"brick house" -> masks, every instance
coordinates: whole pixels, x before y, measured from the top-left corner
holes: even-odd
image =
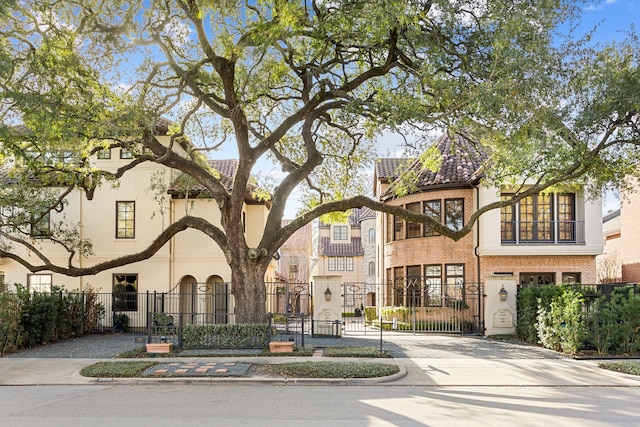
[[[447,300],[463,293],[465,284],[482,283],[490,276],[501,275],[513,277],[518,283],[554,283],[571,282],[596,283],[595,257],[603,251],[601,228],[601,200],[587,199],[580,193],[535,194],[514,206],[491,211],[483,215],[470,233],[456,242],[435,232],[422,224],[409,222],[389,214],[378,215],[377,223],[378,245],[378,275],[387,284],[385,305],[444,306]],[[417,159],[382,158],[375,161],[374,196],[386,203],[403,206],[410,211],[421,212],[431,215],[451,228],[459,228],[468,220],[476,208],[509,196],[509,188],[496,189],[483,187],[479,175],[484,157],[473,144],[461,137],[444,135],[433,142],[442,155],[441,168],[436,172],[423,168]],[[411,171],[415,178],[413,191],[401,197],[394,195],[393,184],[400,168]],[[405,295],[387,285],[401,282],[404,278],[421,278],[413,283],[405,282]],[[457,285],[456,290],[448,289],[447,285]]]
[[[603,236],[605,240],[605,253],[598,260],[598,275],[601,282],[612,282],[616,281],[629,282],[640,282],[640,248],[636,242],[640,234],[640,223],[636,217],[640,203],[640,192],[634,191],[625,194],[621,201],[620,209],[611,212],[603,218]],[[639,187],[636,181],[635,188]]]

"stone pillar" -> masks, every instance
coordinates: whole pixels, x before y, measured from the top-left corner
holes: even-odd
[[[341,335],[342,315],[341,311],[342,295],[342,276],[312,276],[312,287],[314,306],[313,314],[314,326],[314,334],[332,336]],[[324,296],[328,289],[331,295],[329,300]]]
[[[485,305],[485,335],[489,336],[492,335],[515,334],[516,318],[516,304],[517,282],[514,276],[500,276],[488,276],[485,281],[485,290],[486,294]]]

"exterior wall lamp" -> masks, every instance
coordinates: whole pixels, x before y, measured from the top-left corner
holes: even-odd
[[[332,293],[328,285],[327,288],[324,293],[325,299],[326,301],[330,301],[331,299]]]
[[[506,301],[508,296],[508,291],[502,286],[498,293],[499,295],[500,301]]]

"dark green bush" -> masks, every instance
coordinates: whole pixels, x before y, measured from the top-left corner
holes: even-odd
[[[2,292],[0,295],[0,355],[17,351],[22,345],[25,337],[23,327],[21,321],[22,315],[21,313],[20,300],[13,294]]]
[[[562,294],[562,286],[550,285],[548,286],[529,286],[519,289],[517,296],[517,318],[516,333],[519,339],[528,343],[537,344],[539,343],[538,333],[536,328],[539,306],[548,307],[555,296]]]
[[[613,292],[609,299],[603,297],[597,298],[592,307],[588,326],[590,333],[591,341],[600,354],[634,353],[640,350],[640,295],[633,294],[633,290],[629,288],[622,288]]]
[[[634,353],[640,351],[640,295],[635,295],[632,288],[616,288],[609,297],[586,294],[582,288],[565,285],[550,285],[548,286],[530,286],[519,290],[517,298],[518,304],[518,319],[516,331],[519,339],[568,353],[574,353],[585,348],[594,348],[601,354]]]
[[[269,326],[266,324],[240,324],[236,325],[228,324],[220,324],[218,325],[188,325],[183,328],[182,333],[182,344],[183,348],[262,348],[269,346]]]
[[[31,293],[23,286],[15,284],[16,293],[0,293],[0,350],[2,354],[16,351],[21,348],[44,344],[79,335],[92,330],[101,321],[105,309],[97,302],[96,293],[92,288],[85,293],[69,292],[60,288],[54,288],[52,292],[37,292]]]
[[[577,289],[563,286],[556,286],[561,293],[553,297],[550,303],[546,305],[542,303],[542,298],[538,299],[538,316],[536,326],[540,342],[544,347],[563,352],[573,354],[580,350],[586,337],[586,329],[583,316],[584,294]]]

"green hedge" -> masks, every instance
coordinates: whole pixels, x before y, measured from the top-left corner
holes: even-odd
[[[38,292],[31,293],[21,285],[15,284],[16,293],[0,292],[0,354],[14,352],[22,348],[35,346],[79,335],[90,332],[101,321],[105,309],[97,302],[95,290],[90,289],[84,293],[69,292],[61,288],[55,288],[50,293]]]
[[[634,295],[632,290],[627,287],[614,291],[608,300],[603,297],[597,298],[592,307],[592,313],[587,326],[591,337],[591,341],[600,355],[601,354],[634,353],[640,351],[640,295]]]
[[[182,348],[264,348],[269,346],[269,326],[266,324],[220,324],[218,325],[188,325],[183,328],[182,333]]]
[[[572,354],[584,349],[594,348],[601,354],[634,353],[640,351],[640,295],[635,295],[632,288],[618,288],[609,297],[586,294],[582,288],[568,285],[550,285],[548,286],[529,286],[519,290],[517,298],[518,316],[516,331],[519,339],[534,344],[540,344],[547,348]]]

